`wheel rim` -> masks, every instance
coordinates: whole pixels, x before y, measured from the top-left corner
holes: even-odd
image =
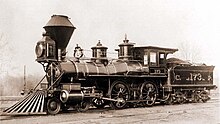
[[[82,101],[81,103],[76,106],[77,111],[80,112],[84,112],[88,110],[90,106],[90,103],[86,101]]]
[[[111,102],[112,107],[116,109],[120,109],[125,107],[127,103],[126,101],[129,100],[129,90],[126,84],[120,81],[118,81],[114,83],[113,84],[111,88],[111,98],[117,100],[119,101],[117,101]]]
[[[174,99],[172,95],[170,95],[170,96],[166,102],[166,104],[170,105],[174,104]]]
[[[171,93],[169,93],[166,98],[165,100],[165,104],[172,105],[173,103],[173,97]]]
[[[54,98],[50,99],[49,98],[47,105],[48,113],[51,114],[57,114],[60,110],[60,105],[61,105],[58,99]]]
[[[194,102],[197,103],[200,101],[199,93],[198,92],[194,92],[193,96],[194,94]]]
[[[206,102],[210,99],[208,95],[208,92],[204,91],[201,91],[200,96],[201,100],[204,102]]]
[[[154,105],[157,97],[157,88],[153,83],[149,82],[146,82],[142,84],[141,89],[141,97],[139,97],[143,100],[147,100],[142,103],[146,106],[150,106]]]
[[[81,109],[86,109],[88,105],[88,103],[86,102],[81,102],[81,106],[80,104]]]
[[[91,100],[93,101],[92,102],[95,107],[100,108],[104,108],[105,104],[105,101],[103,99],[95,98]]]
[[[184,98],[184,94],[182,92],[178,91],[177,93],[176,91],[176,97],[175,95],[176,99],[176,102],[180,104],[183,104],[185,100]]]

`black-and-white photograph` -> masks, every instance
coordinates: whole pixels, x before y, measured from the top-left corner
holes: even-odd
[[[7,124],[220,124],[220,104],[220,51],[219,47],[220,37],[220,0],[214,0],[91,0],[21,0],[0,0],[0,7],[0,124]]]

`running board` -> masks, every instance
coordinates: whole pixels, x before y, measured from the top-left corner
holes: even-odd
[[[103,97],[101,97],[101,99],[109,101],[118,102],[132,102],[130,103],[135,102],[145,102],[150,100],[151,99],[139,100],[130,100],[126,101],[122,99],[114,99]]]
[[[34,92],[27,95],[22,99],[16,103],[12,106],[4,110],[2,115],[31,115],[42,114],[46,114],[45,104],[45,100],[46,92],[41,90],[36,90],[38,91],[32,91]]]

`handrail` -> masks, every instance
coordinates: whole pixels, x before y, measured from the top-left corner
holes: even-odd
[[[57,81],[61,78],[64,73],[64,70],[60,75],[54,82],[51,86],[46,89],[49,90],[56,82],[57,84]]]
[[[44,79],[46,77],[46,73],[44,76],[34,88],[33,90],[35,90]]]

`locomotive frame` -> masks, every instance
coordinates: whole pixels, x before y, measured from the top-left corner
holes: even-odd
[[[151,46],[145,46],[135,47],[133,43],[129,42],[126,35],[123,43],[119,44],[118,55],[118,59],[113,59],[109,60],[107,56],[107,47],[103,46],[100,41],[99,41],[95,47],[92,47],[92,59],[87,59],[83,58],[83,49],[77,45],[74,51],[74,57],[66,57],[66,49],[72,34],[76,28],[72,24],[67,16],[59,15],[53,15],[44,28],[46,32],[41,40],[37,44],[35,49],[37,57],[36,61],[43,65],[46,74],[43,78],[37,85],[32,92],[14,106],[10,107],[4,111],[7,114],[33,114],[46,112],[49,114],[57,114],[61,110],[67,110],[70,106],[74,106],[78,111],[83,112],[89,109],[89,106],[92,104],[98,108],[101,108],[108,104],[114,109],[121,109],[130,106],[153,106],[157,102],[169,104],[189,102],[205,102],[210,99],[208,91],[217,87],[213,83],[213,72],[214,66],[198,65],[192,65],[192,64],[182,60],[174,58],[167,59],[168,54],[172,54],[179,49],[166,48]],[[45,77],[48,83],[44,84],[42,82]],[[36,90],[39,84],[42,84],[40,89]]]

